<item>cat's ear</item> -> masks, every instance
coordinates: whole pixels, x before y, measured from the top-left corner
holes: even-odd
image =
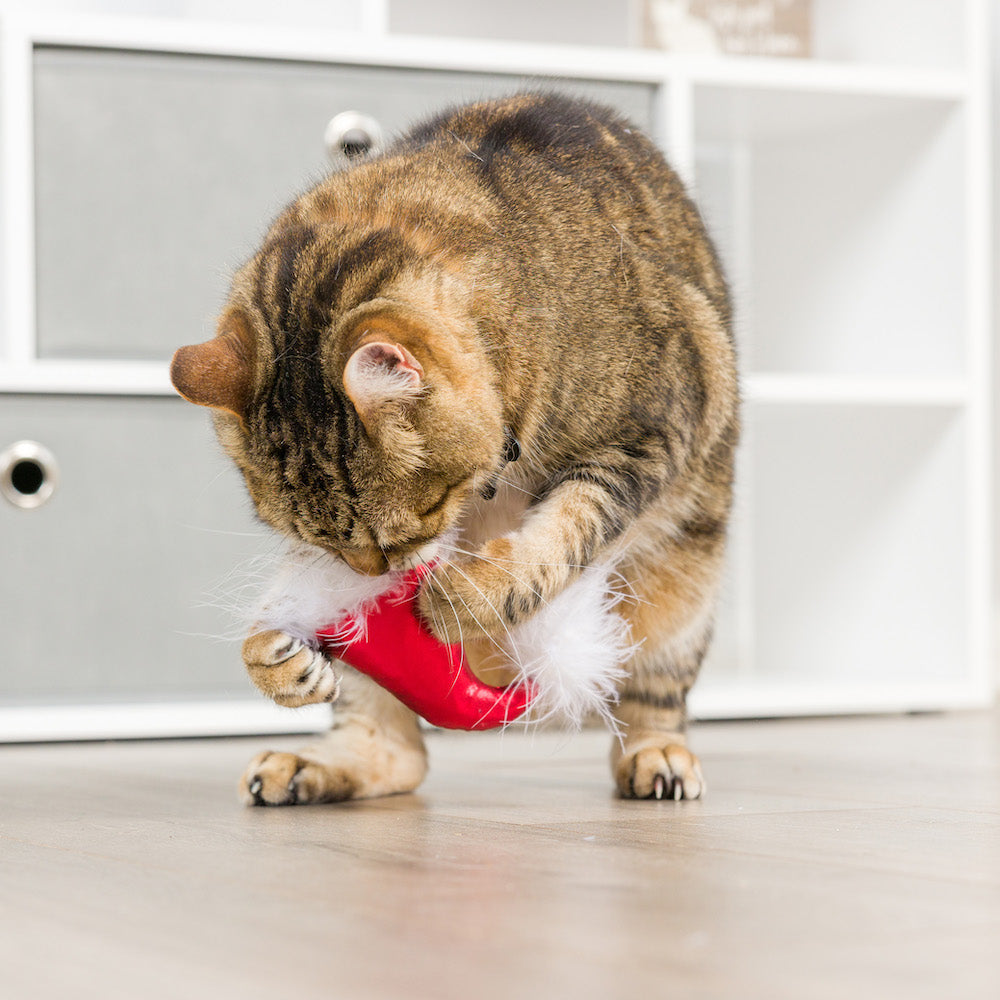
[[[185,398],[194,403],[228,412],[244,420],[252,392],[254,352],[252,332],[246,316],[238,310],[230,310],[220,319],[218,336],[202,344],[181,347],[174,355],[170,367],[170,376],[175,389]]]
[[[377,341],[365,344],[355,350],[346,364],[343,375],[344,388],[367,430],[373,431],[372,425],[380,412],[393,403],[414,398],[424,389],[424,371],[418,360],[403,345]]]

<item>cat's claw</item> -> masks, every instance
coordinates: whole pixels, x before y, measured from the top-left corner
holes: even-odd
[[[684,797],[685,787],[683,781],[677,777],[673,777],[668,780],[662,774],[657,774],[654,779],[652,797],[658,800],[669,798],[675,801],[679,801]]]
[[[698,758],[682,745],[666,741],[663,745],[646,745],[627,751],[616,766],[616,776],[619,792],[624,798],[665,800],[698,799],[704,794],[705,783]]]
[[[296,638],[289,637],[289,641],[284,645],[274,650],[274,654],[273,664],[281,663],[290,658],[300,651],[303,646],[302,641]]]

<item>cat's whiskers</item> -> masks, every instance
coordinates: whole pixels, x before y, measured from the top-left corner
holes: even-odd
[[[623,377],[628,375],[639,348],[638,349],[638,345],[632,352],[630,356],[623,374]]]
[[[489,640],[493,643],[506,659],[512,661],[520,672],[524,673],[524,668],[514,649],[507,650],[488,633],[468,604],[460,595],[456,595],[466,610]],[[454,604],[447,592],[440,584],[435,575],[437,567],[431,569],[431,575],[438,584],[441,590],[452,609],[459,631],[459,644],[464,647],[464,634],[461,621]],[[459,674],[456,672],[452,687],[458,682]],[[449,658],[451,654],[449,649]]]
[[[535,588],[531,583],[519,576],[500,564],[498,560],[492,559],[480,553],[474,553],[456,548],[453,550],[460,554],[474,558],[494,567],[508,575],[534,594],[544,604],[548,606],[549,602],[540,591]],[[528,565],[526,562],[519,565]]]
[[[464,635],[461,621],[453,602],[447,592],[439,585],[439,589],[445,596],[452,610],[456,624],[459,630],[459,641],[460,645],[464,645]],[[443,612],[438,620],[435,616],[435,624],[440,624],[442,632],[447,632]],[[429,576],[437,583],[439,583],[435,574],[437,568],[431,567]],[[450,666],[454,666],[450,646],[448,652]],[[456,683],[458,676],[457,671],[456,674]],[[432,615],[435,611],[432,607]]]
[[[462,548],[453,544],[449,547],[455,554],[474,559],[479,559],[504,571],[533,591],[538,597],[542,596],[521,579],[499,564],[504,563],[516,566],[533,566],[575,570],[587,570],[589,565],[555,562],[546,562],[515,560],[501,557],[489,558],[479,552]],[[609,582],[614,579],[620,586],[622,596],[627,598],[631,603],[653,606],[653,602],[639,596],[630,580],[618,570],[614,568],[609,575]],[[546,605],[551,603],[542,598]]]
[[[240,531],[215,528],[183,522],[178,522],[178,527],[201,533],[232,537],[238,537],[260,539],[266,537],[266,532]]]
[[[543,497],[505,478],[501,475],[497,475],[493,481],[498,485],[502,485],[524,494],[537,501],[542,501]]]
[[[447,560],[444,564],[448,569],[455,571],[467,581],[470,585],[483,599],[493,612],[501,625],[510,643],[509,648],[505,648],[500,642],[491,635],[463,598],[457,595],[473,619],[487,638],[503,653],[509,657],[516,648],[516,643],[503,617],[484,591],[462,570],[458,564],[451,560]]]
[[[496,646],[499,650],[504,651],[502,646],[496,639],[491,636],[486,628],[466,601],[459,593],[455,595],[486,638]],[[456,618],[456,623],[459,629],[460,644],[464,645],[464,636],[461,622],[454,604],[445,587],[437,581],[442,592],[449,603]],[[434,569],[453,569],[460,573],[473,587],[478,592],[485,598],[480,589],[450,560],[444,560]],[[497,609],[493,608],[495,614]]]
[[[199,500],[202,499],[207,495],[209,490],[222,478],[228,474],[228,470],[224,468],[220,468],[212,477],[202,484]]]
[[[437,573],[440,564],[431,567],[429,574],[430,578],[438,585],[439,592],[444,595],[450,606],[455,619],[459,632],[459,642],[464,645],[464,635],[461,620],[453,601],[447,591],[438,578]],[[447,633],[447,629],[444,626],[444,616],[442,612],[440,620],[443,632]]]
[[[574,570],[582,570],[589,567],[585,564],[576,564],[565,562],[542,562],[535,560],[519,560],[497,556],[493,560],[489,560],[479,551],[464,549],[454,545],[450,549],[457,554],[472,558],[482,559],[496,564],[503,563],[516,566],[541,566],[553,568],[562,568]]]

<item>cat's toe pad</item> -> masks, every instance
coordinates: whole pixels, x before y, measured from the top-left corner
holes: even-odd
[[[250,678],[260,691],[279,704],[288,707],[298,707],[309,704],[335,701],[339,693],[339,679],[332,662],[324,653],[281,631],[270,630],[252,635],[243,644],[243,658]]]
[[[666,743],[662,745],[646,745],[634,750],[629,750],[621,759],[616,769],[616,777],[619,793],[626,798],[649,799],[698,799],[704,794],[705,784],[699,760],[683,745],[676,743]]]

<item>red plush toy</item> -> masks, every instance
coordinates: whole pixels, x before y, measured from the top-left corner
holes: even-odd
[[[516,682],[505,688],[492,687],[479,680],[470,670],[461,646],[442,644],[421,622],[415,610],[416,596],[422,581],[429,573],[428,567],[420,567],[405,576],[399,588],[381,596],[360,622],[354,615],[317,631],[316,637],[328,654],[348,664],[371,678],[431,724],[448,729],[485,730],[501,726],[523,716],[534,696],[529,681]]]

